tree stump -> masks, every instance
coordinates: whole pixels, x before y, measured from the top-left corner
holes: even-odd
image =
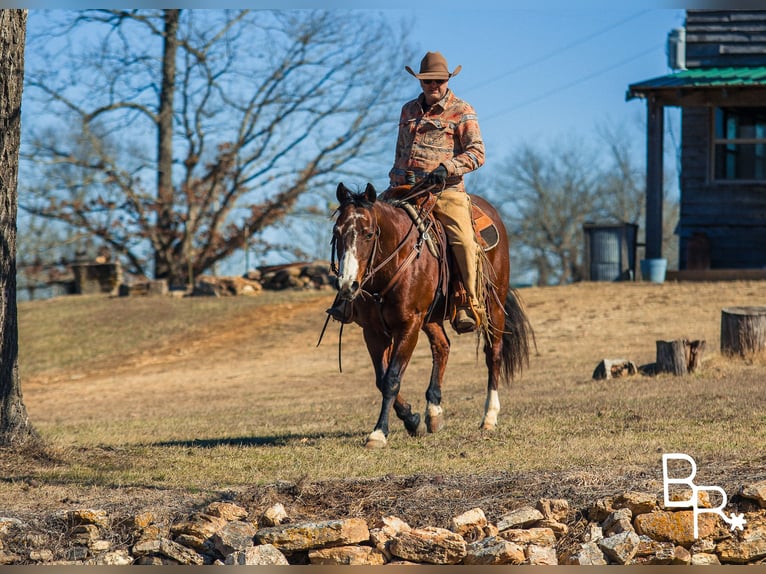
[[[761,352],[766,348],[766,307],[756,306],[743,306],[741,307],[730,307],[722,309],[721,324],[721,353],[730,356],[737,354],[743,357]]]
[[[696,340],[680,339],[671,341],[656,341],[656,365],[655,372],[664,372],[671,373],[678,376],[697,371],[701,364],[701,358],[707,343],[703,340]]]

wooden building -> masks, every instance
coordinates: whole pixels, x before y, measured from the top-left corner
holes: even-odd
[[[766,10],[686,10],[685,28],[671,31],[668,42],[668,53],[674,73],[629,85],[627,98],[645,98],[647,105],[646,258],[662,258],[663,109],[667,106],[681,107],[681,172],[680,177],[679,270],[747,270],[766,269]]]

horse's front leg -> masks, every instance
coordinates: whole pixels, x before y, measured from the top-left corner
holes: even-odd
[[[425,416],[428,433],[438,432],[444,425],[444,417],[441,402],[442,397],[441,389],[450,349],[450,342],[443,325],[439,323],[428,323],[423,328],[429,340],[432,356],[432,369],[429,384],[426,393],[426,407]]]
[[[418,328],[414,325],[408,325],[402,332],[394,335],[393,342],[385,346],[380,336],[365,330],[365,339],[375,364],[376,376],[376,383],[382,395],[381,410],[376,424],[372,433],[368,436],[365,444],[366,448],[384,448],[387,444],[387,437],[389,433],[389,418],[391,407],[394,406],[397,416],[404,421],[405,426],[411,435],[421,434],[422,430],[420,422],[420,415],[412,412],[411,407],[399,394],[402,378],[417,343]],[[379,356],[379,360],[375,360],[375,356]]]

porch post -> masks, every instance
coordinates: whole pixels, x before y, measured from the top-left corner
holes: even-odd
[[[664,108],[652,94],[647,99],[647,153],[645,235],[645,259],[662,258],[663,216],[663,156]]]

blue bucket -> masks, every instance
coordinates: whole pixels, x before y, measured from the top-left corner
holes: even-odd
[[[654,259],[643,259],[640,261],[640,265],[642,277],[645,281],[649,281],[655,283],[664,283],[667,267],[667,260],[663,258],[658,258]]]

